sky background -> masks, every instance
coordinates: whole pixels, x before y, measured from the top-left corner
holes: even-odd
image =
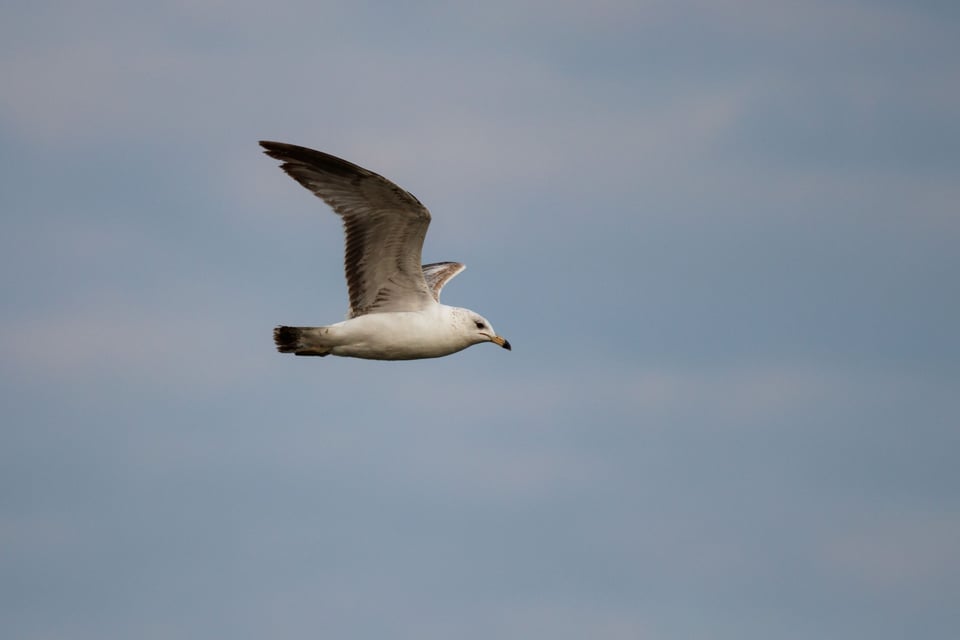
[[[742,640],[948,638],[960,627],[960,24],[953,2],[786,1],[232,2],[209,0],[138,2],[6,2],[0,17],[0,633],[11,640],[221,638]],[[512,353],[484,344],[445,359],[400,363],[290,357],[275,353],[270,332],[276,324],[327,324],[343,319],[342,235],[337,218],[258,150],[259,139],[287,141],[334,153],[389,177],[418,196],[434,213],[423,259],[462,261],[469,268],[444,290],[444,301],[483,313],[514,346]]]

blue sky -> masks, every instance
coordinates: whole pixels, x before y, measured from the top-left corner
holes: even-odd
[[[960,305],[955,284],[960,276],[960,11],[937,2],[490,2],[481,4],[313,2],[45,3],[0,10],[0,293],[0,619],[9,638],[209,637],[735,639],[947,637],[960,626],[960,465]],[[398,363],[292,358],[273,351],[273,325],[331,323],[346,313],[341,234],[337,218],[258,151],[258,139],[282,140],[325,150],[382,173],[417,195],[434,212],[423,258],[463,261],[469,268],[444,290],[444,301],[482,312],[515,347],[511,353],[482,345],[442,360]]]

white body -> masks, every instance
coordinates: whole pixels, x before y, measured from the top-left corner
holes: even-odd
[[[325,327],[304,330],[301,340],[305,345],[314,344],[328,348],[331,355],[372,359],[401,360],[440,357],[455,353],[477,343],[489,341],[490,337],[477,333],[465,333],[462,328],[466,319],[467,310],[435,303],[418,312],[389,312],[364,315]]]

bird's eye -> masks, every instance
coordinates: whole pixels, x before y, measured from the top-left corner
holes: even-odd
[[[485,326],[483,322],[481,321],[475,321],[476,328],[479,329],[483,329]]]

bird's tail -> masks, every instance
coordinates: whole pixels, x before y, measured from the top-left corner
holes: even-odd
[[[324,339],[327,332],[327,327],[299,327],[279,326],[274,329],[274,341],[279,352],[284,353],[293,353],[299,356],[327,356],[334,346]]]

